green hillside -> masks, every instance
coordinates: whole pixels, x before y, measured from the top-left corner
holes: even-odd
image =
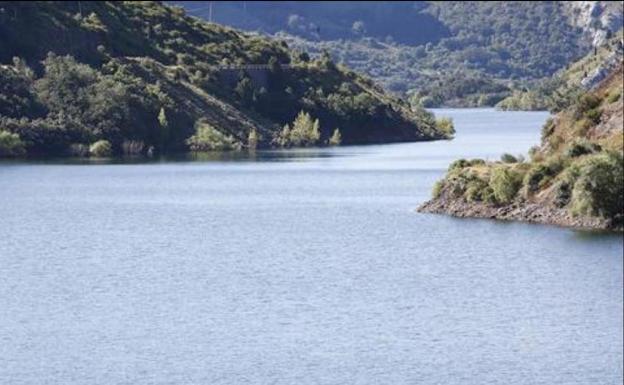
[[[542,130],[542,143],[530,150],[530,160],[504,153],[500,162],[488,162],[478,159],[455,161],[449,168],[447,175],[435,185],[432,200],[423,205],[422,211],[456,215],[528,221],[591,228],[624,228],[624,147],[623,124],[624,119],[623,92],[623,69],[621,58],[618,64],[592,91],[586,91],[569,106],[547,121]]]
[[[622,30],[602,45],[593,49],[590,53],[559,71],[550,78],[539,81],[527,90],[518,90],[497,104],[497,107],[503,110],[548,110],[557,112],[567,107],[577,99],[584,90],[592,89],[615,67],[621,62],[624,52],[622,42],[623,35]]]
[[[412,103],[428,106],[466,106],[493,105],[517,90],[531,86],[537,80],[546,78],[584,55],[600,41],[599,37],[616,32],[622,25],[622,7],[620,2],[597,2],[587,15],[583,11],[585,4],[570,2],[501,2],[470,1],[432,2],[283,2],[259,1],[201,2],[172,2],[186,7],[191,14],[241,28],[277,36],[296,48],[317,55],[327,49],[335,60],[372,77],[391,91],[411,96]]]
[[[326,55],[314,59],[290,50],[285,44],[188,17],[183,10],[154,2],[3,2],[0,12],[0,131],[17,150],[3,152],[37,154],[137,153],[305,145],[325,145],[338,131],[343,144],[441,139],[452,133],[439,130],[431,114],[411,111],[405,103],[386,94],[371,81],[334,63]]]

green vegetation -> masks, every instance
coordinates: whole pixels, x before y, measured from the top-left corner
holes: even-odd
[[[441,132],[447,137],[452,137],[455,133],[455,131],[454,126],[452,118],[448,118],[444,117],[442,118],[436,119],[436,125],[437,129]]]
[[[301,111],[291,125],[285,125],[279,135],[277,142],[281,147],[299,147],[312,146],[318,144],[320,137],[320,124],[318,119],[313,119],[308,112]]]
[[[0,16],[0,107],[0,130],[18,135],[28,155],[86,155],[85,146],[101,140],[109,141],[113,155],[132,155],[194,150],[264,148],[276,145],[284,124],[291,123],[302,110],[319,119],[313,134],[293,126],[287,145],[328,145],[336,127],[340,127],[340,140],[344,144],[439,139],[447,137],[436,125],[430,114],[410,110],[408,104],[387,94],[371,81],[334,63],[327,54],[312,60],[299,52],[291,51],[285,43],[243,33],[186,16],[183,10],[154,2],[4,2]],[[247,64],[265,64],[267,69],[246,69]]]
[[[598,49],[594,49],[582,58],[558,71],[551,77],[538,81],[528,89],[516,90],[510,96],[499,102],[496,106],[503,110],[549,110],[553,112],[558,112],[574,104],[583,94],[584,89],[591,89],[596,83],[591,81],[593,76],[599,81],[602,74],[606,74],[621,61],[622,53],[621,41],[623,36],[621,30]],[[616,102],[620,95],[619,90],[614,90],[608,99],[609,103]]]
[[[515,198],[522,184],[522,174],[508,167],[498,167],[494,169],[490,178],[489,185],[492,189],[496,201],[500,203],[509,203]]]
[[[336,128],[333,133],[328,142],[329,145],[332,146],[338,146],[341,144],[342,140],[342,136],[338,128]]]
[[[501,206],[516,204],[518,208],[530,202],[547,208],[565,209],[568,215],[598,218],[608,221],[610,227],[624,226],[624,139],[622,123],[624,107],[621,99],[612,96],[622,94],[622,64],[592,91],[585,93],[553,119],[548,119],[542,130],[542,145],[531,150],[531,160],[527,162],[509,154],[502,154],[500,162],[486,163],[480,160],[459,159],[452,163],[445,178],[434,186],[433,198],[441,200],[462,200],[466,202],[481,202],[486,205]]]
[[[590,156],[581,160],[573,165],[577,178],[573,186],[571,201],[571,212],[577,215],[597,216],[607,218],[621,217],[624,211],[624,161],[621,153],[603,153]]]
[[[196,133],[187,140],[187,144],[192,151],[221,151],[239,149],[240,145],[231,135],[224,134],[208,123],[204,121],[198,121],[195,125]]]
[[[98,140],[98,141],[92,144],[89,148],[89,153],[96,157],[108,157],[112,155],[112,147],[110,142],[106,140]]]
[[[25,147],[18,134],[16,134],[0,130],[0,157],[10,157],[23,155],[25,152]]]
[[[501,161],[505,163],[516,163],[519,161],[518,157],[508,153],[503,153],[505,154],[501,155]]]
[[[215,10],[210,16],[217,22],[252,31],[261,31],[287,41],[290,46],[317,58],[326,50],[338,61],[370,76],[390,90],[410,97],[413,104],[428,107],[445,106],[492,106],[516,91],[520,92],[526,87],[532,87],[536,81],[548,77],[583,55],[592,48],[590,40],[582,29],[573,25],[575,3],[571,2],[482,2],[321,2],[294,2],[282,7],[276,7],[272,2],[255,1],[251,2],[223,2],[214,4]],[[611,34],[615,32],[604,25],[605,13],[595,12],[591,27]],[[208,9],[189,2],[176,2],[189,8],[196,16],[208,18]],[[616,2],[602,2],[601,8],[621,13],[621,6]]]

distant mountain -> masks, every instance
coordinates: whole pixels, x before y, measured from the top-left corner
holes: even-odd
[[[286,146],[389,142],[446,138],[451,133],[446,124],[439,130],[431,114],[424,111],[412,111],[404,102],[386,94],[370,80],[335,64],[326,55],[314,59],[288,49],[284,44],[186,16],[183,10],[153,2],[21,2],[0,2],[0,155],[39,154],[68,155],[137,153]]]
[[[358,1],[205,1],[177,1],[172,3],[184,6],[189,14],[203,17],[216,23],[223,24],[246,30],[259,31],[270,34],[285,31],[293,35],[315,41],[321,41],[343,39],[358,39],[362,37],[371,37],[384,40],[388,37],[399,43],[415,46],[437,41],[450,35],[448,28],[434,16],[426,12],[429,4],[422,2],[406,2],[394,1],[380,2]]]
[[[479,2],[362,2],[296,2],[246,1],[218,2],[201,1],[197,2],[171,2],[185,7],[190,14],[220,23],[275,36],[288,42],[290,46],[318,56],[323,50],[329,51],[334,59],[371,76],[392,91],[412,96],[413,102],[429,106],[449,105],[458,106],[495,104],[516,89],[532,84],[535,80],[545,78],[582,56],[594,46],[599,46],[622,26],[622,2],[530,2],[517,1]]]

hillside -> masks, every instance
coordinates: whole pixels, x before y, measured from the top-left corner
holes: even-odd
[[[314,59],[290,50],[286,44],[241,32],[186,16],[184,11],[155,2],[3,2],[0,8],[0,144],[2,155],[32,154],[79,155],[87,154],[136,153],[312,145],[366,143],[440,139],[450,135],[451,131],[438,129],[432,115],[423,111],[414,112],[403,102],[387,94],[370,80],[333,63],[327,55]]]
[[[601,80],[605,78],[622,61],[624,53],[624,43],[622,30],[613,37],[603,42],[601,46],[593,48],[589,54],[556,73],[551,77],[538,82],[529,89],[516,91],[510,96],[498,103],[496,107],[503,110],[549,110],[553,112],[557,112],[567,107],[576,100],[583,91],[591,90],[600,84]]]
[[[530,150],[531,160],[526,162],[508,154],[503,155],[500,162],[487,163],[479,159],[455,161],[444,178],[435,185],[433,199],[420,208],[421,212],[443,213],[465,217],[480,217],[546,223],[585,228],[620,229],[624,226],[624,163],[623,154],[624,140],[623,69],[621,60],[619,65],[591,91],[585,91],[576,102],[547,121],[543,128],[541,145]]]
[[[622,2],[376,2],[284,2],[258,1],[202,2],[172,2],[186,7],[190,14],[263,34],[275,35],[297,49],[318,55],[326,49],[334,59],[370,76],[393,92],[410,96],[413,103],[427,106],[466,106],[493,105],[517,90],[531,85],[537,80],[546,78],[587,53],[592,47],[602,45],[606,38],[622,27]]]

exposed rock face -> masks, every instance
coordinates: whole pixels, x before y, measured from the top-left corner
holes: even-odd
[[[598,67],[581,80],[581,85],[584,89],[589,90],[593,89],[604,79],[622,62],[623,53],[622,49],[623,45],[621,41],[616,47],[615,51],[608,56]]]
[[[589,42],[595,47],[602,45],[607,39],[609,34],[613,34],[622,28],[622,24],[624,20],[624,9],[622,1],[566,1],[561,3],[569,19],[571,24],[581,28],[586,36]]]

